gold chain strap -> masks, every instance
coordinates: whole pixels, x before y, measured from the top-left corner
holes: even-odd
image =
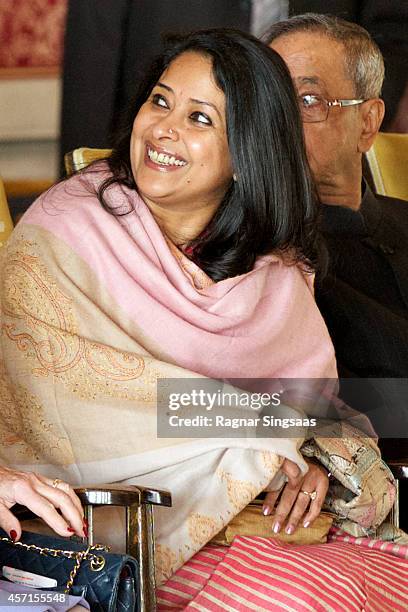
[[[71,559],[75,559],[75,564],[71,572],[64,591],[65,593],[69,593],[78,572],[83,561],[88,560],[90,564],[91,570],[96,572],[100,571],[104,568],[106,561],[104,555],[96,555],[91,551],[101,551],[108,552],[110,549],[106,546],[98,544],[90,545],[83,551],[77,551],[57,549],[53,549],[45,547],[40,547],[33,544],[26,544],[19,541],[15,542],[7,537],[0,537],[0,541],[32,551],[37,552],[42,555],[46,555],[54,557],[66,558]]]

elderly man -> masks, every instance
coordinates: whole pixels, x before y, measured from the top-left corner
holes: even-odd
[[[264,37],[265,42],[280,54],[288,65],[299,96],[308,158],[322,204],[322,222],[329,253],[329,271],[326,277],[317,281],[316,298],[329,330],[336,350],[340,376],[368,377],[383,377],[382,381],[356,381],[348,396],[343,381],[343,396],[355,406],[367,410],[382,437],[408,437],[408,216],[408,202],[374,195],[362,178],[362,156],[371,146],[380,127],[384,114],[384,103],[379,97],[384,76],[384,66],[380,51],[368,33],[359,26],[328,15],[305,14],[274,24]],[[392,447],[396,455],[407,454],[402,440]],[[406,377],[397,381],[391,377]]]

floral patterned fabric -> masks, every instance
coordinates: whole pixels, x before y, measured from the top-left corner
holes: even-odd
[[[0,0],[0,68],[58,68],[61,62],[63,46],[63,38],[67,5],[67,0]]]

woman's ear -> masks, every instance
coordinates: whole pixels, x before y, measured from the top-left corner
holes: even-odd
[[[384,103],[382,99],[377,98],[373,99],[369,99],[362,104],[362,128],[358,144],[358,150],[360,153],[364,153],[368,151],[372,145],[375,138],[379,130],[384,117],[385,109]]]

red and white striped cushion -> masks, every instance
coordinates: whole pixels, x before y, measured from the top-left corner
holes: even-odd
[[[397,612],[408,611],[408,560],[400,557],[408,556],[408,548],[389,544],[391,554],[380,549],[385,543],[365,538],[356,543],[335,540],[326,544],[310,545],[287,545],[271,539],[241,536],[235,539],[230,548],[207,546],[198,553],[173,576],[158,592],[158,610],[218,611],[271,610],[323,612],[330,610],[337,612],[365,611],[370,612]],[[342,535],[338,532],[332,537],[342,539]],[[355,538],[347,538],[356,542]]]

